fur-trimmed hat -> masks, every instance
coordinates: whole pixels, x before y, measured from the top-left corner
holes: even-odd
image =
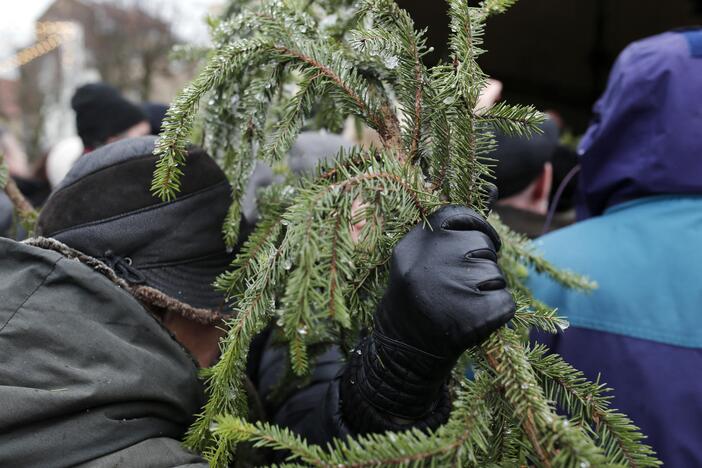
[[[227,268],[233,257],[232,249],[227,249],[222,237],[222,225],[232,200],[230,185],[225,175],[215,162],[201,148],[189,147],[187,157],[187,169],[182,177],[180,195],[172,202],[163,202],[149,193],[156,160],[153,154],[156,138],[151,136],[121,140],[105,146],[79,159],[45,204],[38,221],[38,234],[53,238],[80,252],[99,259],[112,268],[116,274],[132,286],[141,286],[140,298],[164,308],[179,309],[192,317],[199,311],[211,318],[213,310],[218,314],[227,312],[223,295],[213,289],[212,282]],[[171,297],[175,302],[161,296],[159,292]]]

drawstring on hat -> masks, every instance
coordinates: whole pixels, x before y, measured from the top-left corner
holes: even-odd
[[[140,271],[133,266],[131,258],[117,255],[112,250],[107,250],[100,259],[102,261],[110,267],[119,276],[131,284],[142,284],[146,283],[146,278]]]

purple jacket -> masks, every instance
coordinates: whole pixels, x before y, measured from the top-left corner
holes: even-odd
[[[702,193],[702,29],[691,29],[677,32],[667,32],[632,43],[620,54],[611,71],[607,88],[593,108],[593,119],[579,146],[581,158],[579,218],[601,215],[607,207],[626,201],[651,195]]]
[[[555,308],[570,321],[571,327],[563,334],[536,337],[591,379],[601,375],[603,381],[614,388],[612,406],[626,413],[640,428],[667,467],[702,467],[702,219],[702,29],[664,33],[632,44],[621,54],[612,71],[607,89],[595,106],[595,119],[581,142],[581,190],[585,220],[540,238],[536,246],[553,265],[587,275],[598,283],[598,289],[589,295],[570,290],[534,272],[529,283],[536,297]]]

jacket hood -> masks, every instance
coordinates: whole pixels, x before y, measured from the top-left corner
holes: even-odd
[[[632,43],[620,54],[611,71],[606,90],[593,108],[593,119],[580,144],[581,164],[580,186],[581,196],[580,217],[597,216],[610,206],[633,199],[658,194],[681,194],[702,193],[702,72],[702,29],[696,28],[660,34]]]
[[[0,238],[0,390],[0,466],[71,466],[103,459],[154,439],[179,440],[204,401],[194,361],[157,321],[132,296],[105,277],[79,262],[68,259],[57,253]]]

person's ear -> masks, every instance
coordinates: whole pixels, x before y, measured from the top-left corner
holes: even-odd
[[[546,162],[543,167],[541,174],[537,180],[531,193],[531,202],[537,204],[543,201],[548,201],[552,187],[553,179],[553,167],[550,162]]]

